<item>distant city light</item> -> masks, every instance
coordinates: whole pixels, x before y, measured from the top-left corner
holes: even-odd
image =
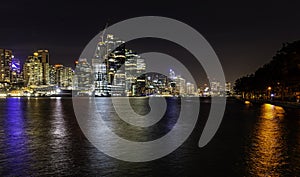
[[[13,60],[11,64],[12,70],[16,71],[19,70],[20,70],[20,63],[15,60]]]
[[[56,91],[56,93],[60,93],[61,91],[61,89],[57,88]]]

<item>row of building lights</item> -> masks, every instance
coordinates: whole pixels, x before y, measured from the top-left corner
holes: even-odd
[[[34,94],[38,93],[42,95],[46,95],[61,94],[61,90],[73,90],[76,95],[115,96],[172,96],[176,95],[185,96],[214,96],[223,95],[224,88],[219,82],[215,81],[211,82],[209,87],[207,86],[203,89],[196,89],[196,84],[188,82],[182,77],[178,75],[170,68],[168,77],[158,73],[146,73],[146,64],[143,58],[131,50],[125,48],[125,42],[116,38],[113,35],[109,34],[105,36],[102,36],[102,40],[98,44],[92,60],[80,59],[75,62],[75,71],[70,67],[66,67],[60,64],[50,65],[49,50],[38,50],[28,57],[23,66],[22,71],[19,60],[13,57],[11,50],[4,49],[0,49],[0,97],[3,92],[7,92],[26,95]],[[225,91],[229,92],[232,90],[230,82],[225,84]]]

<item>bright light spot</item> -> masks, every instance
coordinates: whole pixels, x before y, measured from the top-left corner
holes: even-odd
[[[250,101],[245,101],[245,104],[250,104]]]
[[[0,93],[0,97],[6,97],[7,95],[8,94],[2,93]]]
[[[285,112],[283,108],[279,106],[275,106],[270,104],[264,104],[261,109],[262,113],[261,112],[261,117],[266,119],[283,118],[284,116],[284,114]]]

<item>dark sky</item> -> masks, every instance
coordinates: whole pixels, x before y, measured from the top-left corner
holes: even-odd
[[[270,61],[275,52],[281,47],[283,42],[290,42],[300,39],[300,11],[299,13],[300,2],[296,3],[282,1],[278,2],[272,1],[266,1],[232,2],[204,1],[194,2],[185,0],[176,2],[160,0],[160,1],[85,1],[42,1],[44,0],[34,1],[29,0],[23,1],[11,1],[1,1],[0,6],[0,15],[1,19],[0,26],[0,48],[7,48],[13,50],[15,56],[23,61],[30,54],[35,50],[45,48],[50,50],[51,64],[58,63],[73,66],[74,59],[78,58],[81,52],[87,43],[104,28],[106,23],[111,24],[133,17],[149,15],[154,16],[163,16],[173,18],[186,23],[196,29],[205,37],[215,50],[220,59],[224,69],[227,81],[233,81],[242,75],[253,72],[262,65]]]

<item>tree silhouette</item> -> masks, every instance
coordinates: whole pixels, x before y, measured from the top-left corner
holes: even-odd
[[[253,74],[242,77],[236,80],[234,88],[237,94],[242,94],[243,98],[257,98],[267,96],[267,88],[270,87],[273,89],[268,91],[275,94],[282,99],[290,99],[296,95],[300,90],[300,41],[296,41],[291,43],[285,43],[279,51],[277,51],[275,55],[269,63],[257,69]]]

